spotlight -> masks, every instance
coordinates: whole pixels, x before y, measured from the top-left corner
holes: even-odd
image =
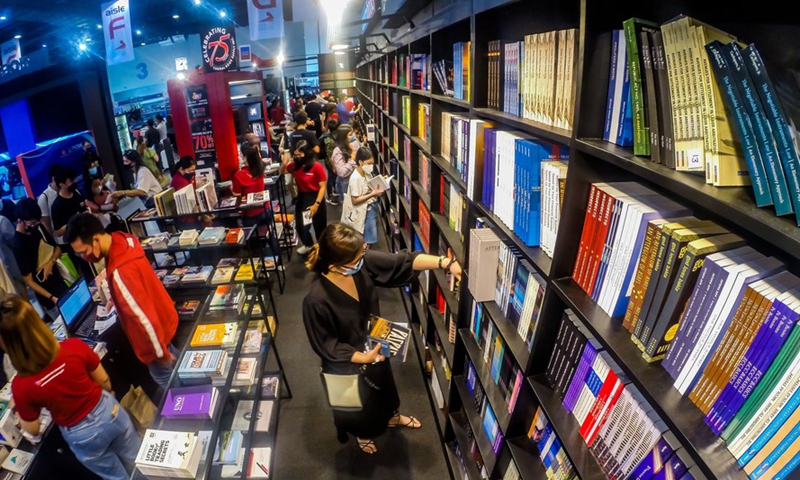
[[[254,69],[257,69],[258,68],[258,64],[256,62],[252,62],[252,65]]]
[[[102,24],[97,24],[96,27],[98,29],[102,29]]]
[[[349,46],[349,44],[342,43],[338,43],[338,44],[335,43],[331,45],[331,50],[335,51],[340,50],[346,50]]]
[[[221,10],[219,13],[219,17],[221,18],[225,18],[227,15],[226,11],[225,10]]]
[[[142,31],[138,29],[135,31],[136,35],[142,35]]]
[[[85,52],[87,49],[88,48],[86,44],[82,42],[81,41],[78,45],[78,49],[82,52]]]
[[[147,44],[144,42],[143,42],[139,45],[144,46]]]
[[[198,6],[200,5],[202,0],[194,0],[194,5]]]
[[[277,55],[276,59],[279,65],[283,64],[285,60],[285,57],[283,53],[282,52]]]
[[[42,48],[47,48],[47,45],[46,44],[42,44]]]
[[[22,36],[18,34],[19,35],[16,35],[15,34],[14,39],[20,39]]]
[[[174,19],[179,19],[180,17],[180,15],[176,14],[175,14],[171,17]]]
[[[179,72],[181,73],[178,73],[176,77],[177,77],[178,80],[184,80],[186,77],[184,73],[183,72]]]
[[[7,16],[3,15],[1,16],[0,17],[0,21],[4,21],[7,20]]]
[[[338,50],[333,52],[335,53],[333,54],[338,55],[345,55],[346,52],[341,50]]]

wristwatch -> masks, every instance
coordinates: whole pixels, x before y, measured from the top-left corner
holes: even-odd
[[[451,257],[449,262],[445,267],[445,271],[449,273],[451,269],[452,266],[456,261],[455,257]]]
[[[321,202],[320,201],[316,201],[315,204],[316,205],[321,205]]]

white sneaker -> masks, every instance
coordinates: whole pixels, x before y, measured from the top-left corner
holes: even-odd
[[[298,247],[297,252],[300,255],[305,255],[310,252],[310,248],[304,245],[300,245],[302,246]]]

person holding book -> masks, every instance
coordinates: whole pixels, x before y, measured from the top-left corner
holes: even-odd
[[[356,167],[355,156],[356,151],[352,145],[353,130],[351,126],[342,123],[336,130],[334,136],[335,146],[331,158],[331,163],[336,176],[336,190],[341,198],[343,199],[347,191],[349,183],[349,179]]]
[[[246,198],[248,194],[261,192],[265,191],[264,165],[260,150],[256,147],[243,147],[247,165],[235,173],[232,180],[232,191],[234,195]],[[242,227],[249,227],[259,225],[269,225],[273,220],[271,208],[262,206],[242,209]],[[270,235],[269,244],[272,256],[280,254],[279,245],[274,235]]]
[[[167,387],[179,351],[171,343],[177,330],[178,316],[171,298],[151,266],[137,238],[124,232],[106,233],[100,220],[91,214],[83,213],[72,218],[67,227],[65,238],[78,256],[91,263],[105,259],[109,290],[121,325],[128,338],[137,357],[147,366],[154,381],[163,388]]]
[[[145,205],[149,207],[153,207],[153,197],[162,190],[161,184],[159,182],[150,170],[143,162],[142,158],[135,150],[127,150],[123,156],[123,165],[132,170],[135,178],[134,184],[134,188],[129,190],[117,190],[112,194],[115,198],[128,197],[144,197]]]
[[[380,354],[381,344],[371,349],[366,348],[370,315],[381,316],[379,297],[376,287],[395,288],[411,283],[419,271],[440,269],[450,273],[457,279],[461,279],[461,267],[455,260],[405,250],[393,254],[367,249],[362,234],[349,226],[337,222],[331,224],[323,231],[308,257],[306,267],[316,273],[303,302],[303,321],[312,348],[321,359],[323,372],[338,375],[360,374],[363,383],[360,392],[363,408],[358,411],[334,410],[333,414],[339,440],[344,444],[350,433],[356,437],[359,448],[369,455],[377,451],[374,439],[392,427],[421,428],[420,422],[413,417],[399,414],[400,401],[389,362]]]
[[[348,190],[344,197],[341,221],[362,233],[366,244],[372,245],[378,242],[378,197],[384,192],[379,188],[373,189],[367,180],[373,175],[375,161],[369,147],[361,147],[356,153],[357,166],[349,180]]]
[[[312,225],[317,239],[327,224],[327,212],[325,198],[327,177],[324,167],[316,161],[316,153],[312,145],[304,140],[299,140],[293,153],[293,162],[286,156],[281,167],[281,173],[288,172],[293,174],[298,191],[295,207],[295,222],[298,226],[298,235],[302,243],[297,252],[301,255],[307,254],[314,242],[311,236]],[[310,221],[305,217],[310,215]]]
[[[114,397],[110,380],[97,354],[80,339],[72,338],[59,343],[53,334],[30,303],[18,297],[13,297],[1,303],[2,319],[0,323],[0,345],[6,353],[17,373],[12,382],[12,389],[15,407],[22,429],[34,437],[42,434],[41,411],[44,407],[49,411],[53,422],[58,426],[64,439],[79,461],[92,472],[104,480],[128,480],[132,472],[140,441],[130,417]]]

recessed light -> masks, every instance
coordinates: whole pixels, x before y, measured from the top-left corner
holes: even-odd
[[[138,29],[137,29],[135,33],[138,35],[141,35],[142,33],[142,31]]]
[[[102,25],[103,24],[97,24],[96,27],[97,29],[101,29],[103,28]]]
[[[175,14],[171,17],[174,19],[177,19],[181,17],[179,16],[181,15]]]
[[[196,6],[201,4],[201,0],[194,0],[194,5],[196,5]]]
[[[15,34],[14,39],[19,39],[23,36],[19,35],[16,35]]]
[[[221,18],[225,18],[227,15],[226,11],[225,10],[221,10],[219,13],[219,17]]]
[[[7,20],[7,16],[3,15],[1,16],[0,17],[0,21],[4,21]]]
[[[79,50],[83,52],[87,50],[87,48],[88,48],[86,44],[82,42],[81,41],[78,45]]]
[[[147,44],[144,42],[143,42],[139,45],[144,46]]]
[[[46,44],[42,44],[42,48],[47,48],[47,45]]]

